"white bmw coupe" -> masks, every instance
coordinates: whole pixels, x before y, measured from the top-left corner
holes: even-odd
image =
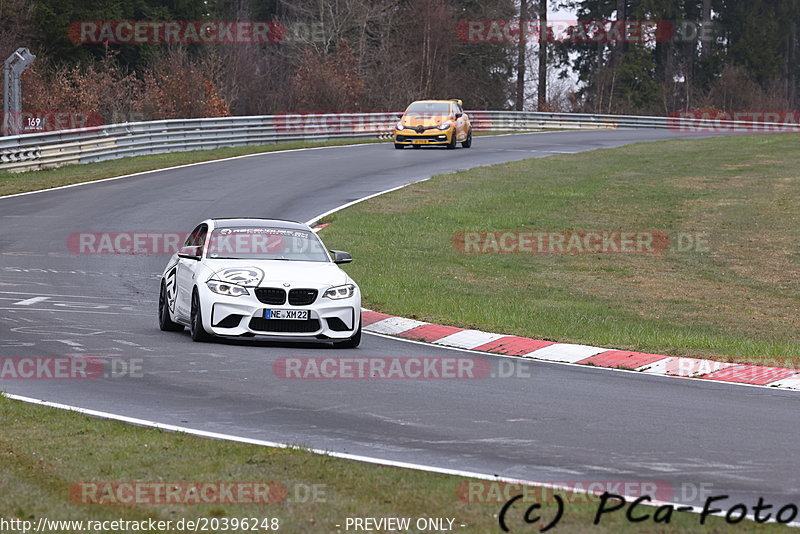
[[[335,347],[352,348],[359,346],[361,335],[361,298],[359,286],[337,265],[353,261],[347,252],[331,250],[329,255],[320,239],[309,226],[298,222],[272,219],[243,218],[239,219],[210,219],[202,222],[189,235],[180,250],[171,258],[161,278],[158,313],[160,329],[166,331],[181,331],[188,325],[193,341],[206,341],[215,337],[260,337],[331,340]]]

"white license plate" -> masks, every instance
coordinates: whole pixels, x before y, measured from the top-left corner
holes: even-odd
[[[264,309],[264,319],[271,319],[294,320],[309,320],[309,310],[293,310],[271,309]]]

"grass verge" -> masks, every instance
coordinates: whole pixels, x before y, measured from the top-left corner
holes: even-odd
[[[800,215],[795,202],[800,196],[800,134],[777,134],[646,143],[605,150],[527,160],[444,175],[359,204],[326,218],[323,236],[328,246],[351,251],[357,260],[347,270],[361,284],[367,307],[428,321],[537,338],[664,354],[793,367],[800,363],[800,333],[795,322],[800,308],[800,251]],[[452,243],[458,231],[661,231],[671,238],[669,249],[657,254],[587,253],[460,253]]]
[[[0,520],[22,519],[37,523],[41,516],[50,520],[134,521],[195,519],[200,518],[278,518],[282,532],[301,533],[344,533],[346,517],[406,517],[415,519],[427,517],[455,519],[453,531],[472,533],[500,532],[497,516],[503,503],[468,503],[458,497],[460,487],[467,479],[336,459],[299,450],[267,448],[153,430],[14,401],[0,396],[0,420],[4,421],[0,441],[0,495]],[[287,489],[286,499],[274,504],[195,504],[183,494],[183,504],[114,503],[110,492],[76,490],[76,484],[114,482],[208,483],[213,482],[275,482]],[[701,528],[697,514],[675,513],[669,524],[629,523],[622,512],[605,515],[598,526],[592,525],[598,499],[557,491],[566,501],[564,516],[554,531],[560,534],[595,533],[708,533],[734,530],[738,533],[776,532],[779,525],[762,526],[748,521],[730,527],[720,518],[712,518]],[[522,518],[529,503],[515,505],[507,517],[511,531],[534,531]],[[556,505],[547,501],[540,514],[548,522],[555,517]],[[85,504],[83,495],[100,499],[107,504]],[[655,508],[641,508],[640,512],[653,514]]]

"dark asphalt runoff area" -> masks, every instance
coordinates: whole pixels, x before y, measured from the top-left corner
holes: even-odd
[[[87,380],[0,380],[0,388],[10,393],[184,427],[391,460],[544,482],[593,481],[655,481],[673,488],[671,501],[700,505],[707,495],[731,495],[715,505],[726,508],[740,502],[752,507],[760,496],[777,508],[790,501],[800,505],[800,393],[531,361],[484,355],[496,376],[515,365],[513,376],[467,380],[288,380],[275,377],[272,363],[282,357],[408,357],[470,356],[465,352],[367,334],[357,350],[335,350],[326,345],[228,341],[207,344],[193,343],[188,334],[159,332],[155,316],[160,275],[168,255],[78,255],[68,250],[67,238],[75,232],[187,232],[206,217],[275,217],[305,221],[347,202],[435,174],[527,158],[577,152],[691,135],[657,130],[608,130],[477,137],[472,149],[395,151],[390,143],[273,153],[186,167],[52,191],[0,199],[0,356],[107,356],[142,369],[133,376]]]

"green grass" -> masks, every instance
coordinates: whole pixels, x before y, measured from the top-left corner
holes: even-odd
[[[148,156],[139,156],[86,164],[73,164],[56,168],[15,173],[0,170],[0,196],[73,184],[181,165],[245,155],[302,148],[349,145],[353,144],[387,142],[374,138],[362,139],[336,139],[316,142],[292,141],[250,146],[224,148],[171,153]]]
[[[459,485],[467,479],[342,460],[294,449],[276,449],[163,432],[14,401],[0,396],[0,418],[4,426],[0,438],[0,519],[19,518],[36,522],[41,516],[54,520],[174,520],[204,517],[227,518],[280,518],[282,533],[336,533],[347,517],[455,517],[457,532],[474,533],[500,532],[496,518],[502,503],[467,503],[458,498]],[[288,498],[277,504],[154,505],[150,504],[85,504],[70,497],[70,490],[76,483],[129,482],[278,482],[288,490]],[[745,522],[731,527],[716,517],[700,528],[698,514],[676,513],[668,526],[649,523],[629,524],[622,513],[604,516],[600,526],[591,526],[598,500],[557,491],[567,502],[565,514],[555,531],[560,534],[599,533],[655,533],[776,532],[780,527]],[[531,525],[524,525],[521,518],[528,504],[515,505],[507,521],[513,532],[533,531]],[[318,499],[298,498],[295,489],[316,486]],[[549,520],[555,516],[555,504],[546,502],[541,515]],[[654,513],[654,508],[643,508],[642,512]]]
[[[800,135],[781,134],[645,143],[620,148],[527,160],[444,175],[365,202],[326,218],[332,224],[322,232],[327,245],[352,252],[356,260],[347,270],[360,283],[368,308],[423,320],[543,339],[649,352],[795,367],[800,363],[800,331],[796,328],[800,301],[800,253],[796,244],[800,241]],[[563,230],[664,231],[674,239],[680,231],[708,239],[708,251],[669,250],[660,254],[464,254],[455,250],[451,241],[457,232],[494,230],[555,231]]]

